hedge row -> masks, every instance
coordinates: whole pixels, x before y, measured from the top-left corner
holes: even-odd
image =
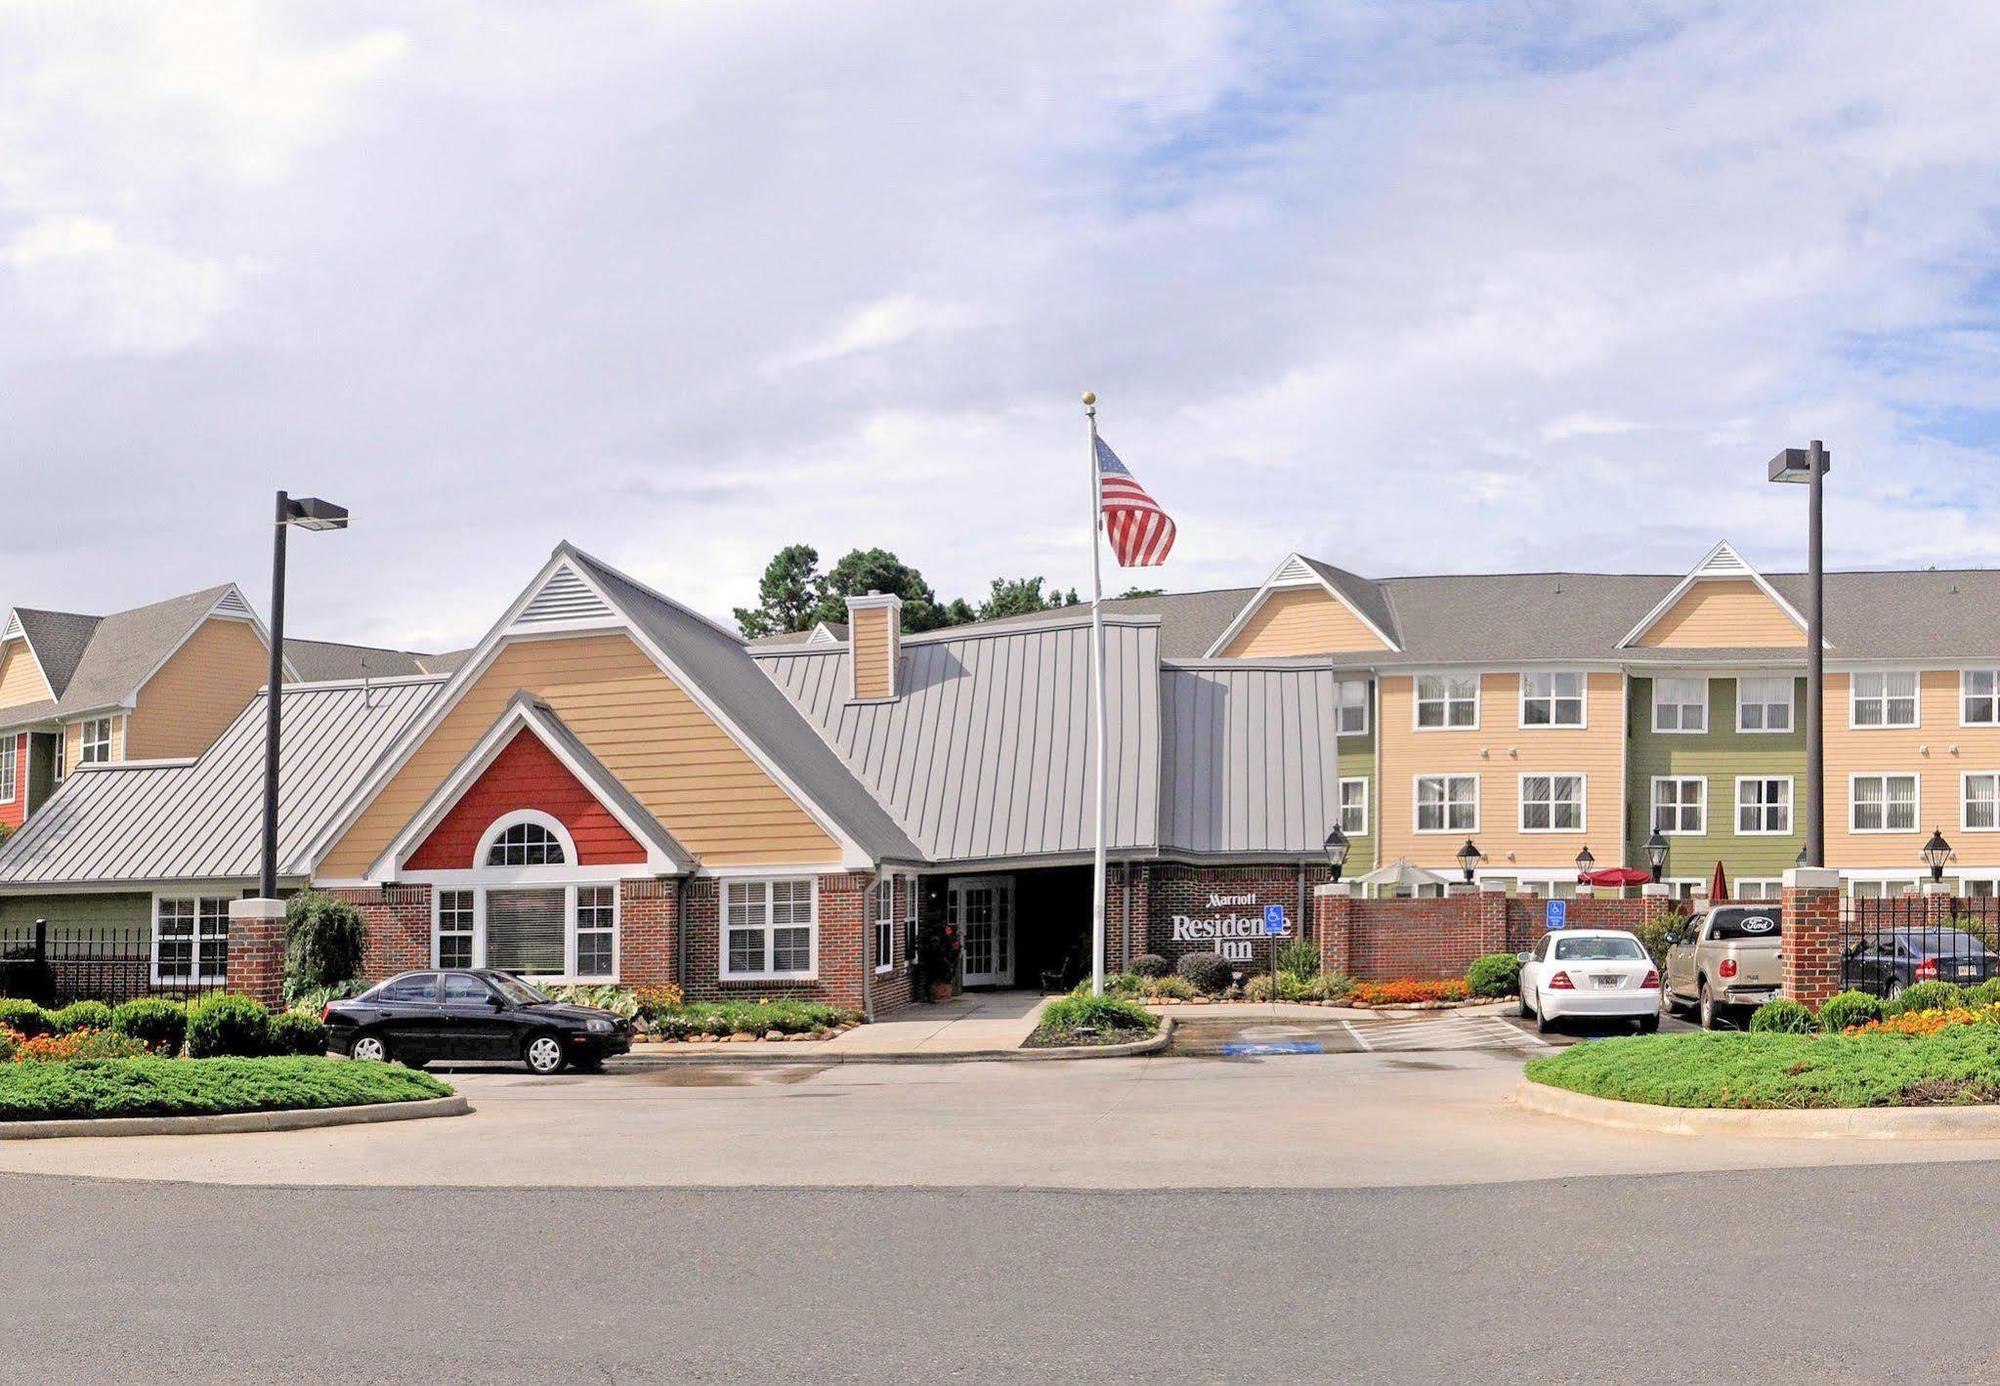
[[[216,994],[188,1004],[164,997],[135,998],[114,1008],[97,1001],[81,1001],[52,1012],[25,1000],[0,999],[0,1027],[28,1039],[86,1033],[108,1033],[129,1037],[156,1054],[171,1057],[185,1050],[190,1057],[257,1057],[324,1054],[328,1044],[328,1029],[315,1015],[297,1010],[274,1014],[251,998]]]

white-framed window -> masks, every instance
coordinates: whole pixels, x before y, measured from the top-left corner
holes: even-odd
[[[1692,734],[1705,733],[1708,728],[1708,681],[1704,678],[1656,678],[1653,682],[1653,731],[1663,733]]]
[[[1586,724],[1585,697],[1585,675],[1578,672],[1531,672],[1522,675],[1519,724],[1523,729],[1547,727],[1583,728]]]
[[[1369,682],[1365,680],[1341,680],[1337,686],[1336,715],[1337,735],[1344,736],[1365,734],[1369,727]]]
[[[53,780],[59,786],[67,776],[67,737],[66,732],[59,731],[55,737],[54,764]]]
[[[1477,673],[1465,674],[1419,674],[1415,681],[1415,727],[1419,730],[1455,729],[1478,729],[1480,677]]]
[[[218,983],[226,980],[228,944],[228,895],[157,896],[154,903],[152,981],[158,985]]]
[[[4,738],[4,748],[0,748],[0,803],[11,803],[16,800],[18,788],[17,763],[21,738],[17,735],[9,735]]]
[[[1989,669],[1961,670],[1961,726],[1987,726],[2000,725],[2000,670]]]
[[[1747,677],[1737,680],[1737,731],[1745,733],[1787,733],[1793,729],[1794,681],[1790,676],[1772,677]]]
[[[725,912],[721,972],[723,979],[765,979],[810,978],[816,975],[816,883],[812,877],[771,879],[732,879],[725,882]]]
[[[1791,777],[1738,777],[1736,781],[1737,799],[1737,831],[1739,835],[1782,835],[1791,832],[1793,783]]]
[[[874,943],[875,970],[879,973],[892,972],[894,965],[894,942],[893,913],[897,890],[896,880],[893,876],[877,883],[875,892]]]
[[[1340,803],[1340,828],[1350,837],[1365,835],[1368,831],[1369,811],[1369,780],[1365,778],[1346,778],[1339,781]]]
[[[471,890],[444,890],[436,893],[436,920],[434,954],[435,966],[442,968],[470,968],[475,966],[475,940],[477,929],[477,893]]]
[[[1732,899],[1748,901],[1758,900],[1771,901],[1782,899],[1782,881],[1776,878],[1752,878],[1737,880],[1731,887]]]
[[[510,867],[560,865],[568,864],[568,854],[561,838],[551,828],[540,822],[525,819],[511,823],[490,836],[481,864],[486,867]]]
[[[1918,674],[1913,671],[1892,671],[1888,672],[1856,672],[1850,676],[1850,728],[1913,728],[1919,725],[1918,694]]]
[[[1479,827],[1479,778],[1472,775],[1445,775],[1441,776],[1418,776],[1415,780],[1415,831],[1443,833],[1476,832]]]
[[[1918,804],[1917,776],[1913,775],[1876,774],[1850,776],[1850,832],[1914,832],[1917,826]]]
[[[112,735],[112,717],[89,718],[81,722],[79,764],[105,763],[111,761]]]
[[[575,888],[572,974],[581,979],[614,978],[617,974],[616,950],[617,942],[617,887],[612,885],[584,885]]]
[[[1578,774],[1525,774],[1519,777],[1519,827],[1525,833],[1584,831],[1585,826],[1585,776]]]
[[[1653,827],[1666,836],[1705,834],[1706,781],[1704,777],[1653,777],[1652,782]]]
[[[2000,774],[1985,772],[1972,772],[1961,775],[1961,828],[1965,830],[1989,830],[2000,828]]]

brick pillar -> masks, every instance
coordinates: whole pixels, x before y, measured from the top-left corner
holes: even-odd
[[[1944,882],[1932,883],[1927,881],[1921,885],[1926,925],[1932,927],[1949,926],[1952,920],[1959,912],[1949,884]]]
[[[278,900],[254,898],[231,900],[229,907],[228,940],[228,990],[274,1008],[282,1006],[283,992],[285,902]]]
[[[631,987],[658,985],[674,981],[678,942],[678,890],[674,879],[628,879],[620,882],[620,982]]]
[[[1784,995],[1815,1007],[1841,989],[1840,934],[1840,889],[1837,869],[1801,867],[1786,870],[1783,879],[1783,919]]]
[[[1649,883],[1642,885],[1642,920],[1649,924],[1657,924],[1671,912],[1674,906],[1671,886],[1665,883]]]
[[[1475,922],[1477,945],[1481,955],[1508,951],[1508,901],[1504,882],[1497,880],[1487,880],[1478,882],[1478,891]]]
[[[1313,894],[1315,932],[1320,945],[1322,972],[1348,974],[1352,956],[1353,886],[1347,882],[1332,882],[1315,886]]]

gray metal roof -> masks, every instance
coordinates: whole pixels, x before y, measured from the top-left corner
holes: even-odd
[[[1259,590],[1256,586],[1130,598],[1107,598],[1102,605],[1105,616],[1156,617],[1159,622],[1159,652],[1161,659],[1182,660],[1201,658]],[[1047,622],[1052,613],[1043,611],[946,628],[952,633],[1003,632]],[[1088,612],[1087,604],[1079,609]]]
[[[1336,730],[1337,674],[1323,665],[1317,668],[1260,664],[1233,667],[1167,668],[1161,672],[1160,705],[1163,725],[1161,835],[1163,849],[1202,855],[1319,853],[1340,812]]]
[[[77,768],[54,797],[0,848],[0,890],[82,883],[251,880],[259,873],[265,707],[261,694],[252,701],[210,749],[195,761],[114,764]],[[360,686],[355,684],[288,686],[284,693],[285,753],[281,763],[279,843],[282,875],[301,876],[306,868],[295,857],[358,783],[390,741],[435,699],[441,680]]]
[[[1093,847],[1088,621],[1072,612],[1024,628],[1017,623],[989,623],[904,638],[899,674],[901,697],[889,702],[849,703],[848,650],[799,647],[757,652],[756,664],[798,705],[849,767],[932,858],[963,861],[1084,852]],[[1157,626],[1154,622],[1114,619],[1105,627],[1108,748],[1107,844],[1113,851],[1148,850],[1158,843],[1160,713]]]
[[[834,820],[861,849],[877,860],[917,861],[919,849],[784,695],[759,671],[743,641],[697,613],[637,583],[601,561],[566,544],[557,549],[585,567],[636,624],[710,696],[718,702],[747,735],[789,775],[809,799]]]
[[[444,671],[426,668],[424,661],[432,657],[408,651],[287,637],[284,642],[286,657],[301,681],[356,680],[414,676]]]

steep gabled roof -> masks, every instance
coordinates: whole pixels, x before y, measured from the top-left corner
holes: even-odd
[[[427,668],[425,662],[436,657],[403,650],[287,637],[285,641],[286,658],[302,681],[315,681],[407,677],[446,671]]]
[[[1804,633],[1807,625],[1805,617],[1760,573],[1739,555],[1727,540],[1716,543],[1700,562],[1666,593],[1650,612],[1627,632],[1619,643],[1621,647],[1633,646],[1699,583],[1706,581],[1751,581]]]
[[[63,696],[101,618],[83,614],[16,608],[12,616],[32,650],[56,699]]]
[[[1341,569],[1294,553],[1288,555],[1213,641],[1206,652],[1210,657],[1219,656],[1275,591],[1319,588],[1345,607],[1392,652],[1400,651],[1403,643],[1397,638],[1394,611],[1378,584]]]

